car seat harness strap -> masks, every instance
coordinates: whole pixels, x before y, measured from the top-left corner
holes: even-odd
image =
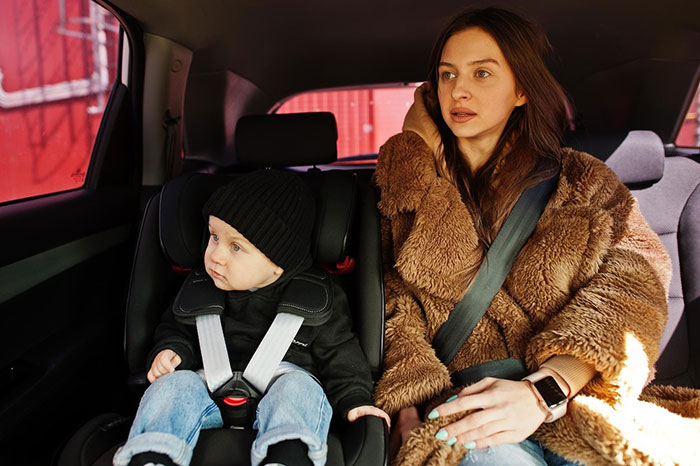
[[[195,320],[200,345],[200,349],[204,370],[205,380],[209,389],[212,393],[222,386],[233,377],[232,371],[225,342],[220,316],[216,314],[198,315]]]
[[[519,253],[533,232],[558,182],[559,176],[557,175],[528,188],[522,193],[491,245],[470,288],[450,313],[449,317],[438,330],[432,342],[435,352],[445,366],[449,365],[483,316],[505,281]],[[501,378],[520,378],[527,374],[516,374],[518,367],[526,368],[520,360],[509,361],[507,358],[504,363],[492,364],[470,371],[471,368],[453,374],[453,382],[457,385],[468,385],[488,375]],[[480,378],[474,380],[475,375]]]
[[[277,308],[277,314],[243,372],[232,371],[229,358],[221,319],[225,306],[226,293],[216,287],[211,279],[202,268],[195,269],[187,277],[174,302],[173,311],[179,321],[196,326],[204,370],[203,375],[213,399],[219,408],[225,424],[232,426],[250,426],[254,418],[257,404],[275,376],[280,364],[302,325],[316,326],[325,323],[331,316],[333,289],[328,273],[318,268],[313,267],[293,277],[286,286]]]
[[[304,321],[304,317],[284,312],[277,314],[270,327],[243,372],[243,377],[261,393],[265,392],[279,365]]]

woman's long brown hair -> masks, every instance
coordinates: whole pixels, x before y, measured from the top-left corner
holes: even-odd
[[[442,174],[456,185],[467,208],[471,211],[484,255],[511,209],[524,189],[556,174],[561,162],[561,150],[562,136],[568,122],[566,94],[550,72],[545,61],[552,48],[540,26],[511,12],[495,8],[466,11],[453,19],[442,32],[435,43],[431,56],[429,74],[430,91],[426,95],[426,106],[431,117],[438,127],[443,142],[441,153],[437,154],[438,160],[444,159],[447,172]],[[514,74],[517,88],[527,97],[527,103],[512,112],[490,159],[473,175],[458,147],[457,139],[442,118],[438,98],[438,68],[445,43],[453,34],[475,26],[488,33],[495,39]],[[443,163],[438,163],[439,170],[443,171]]]

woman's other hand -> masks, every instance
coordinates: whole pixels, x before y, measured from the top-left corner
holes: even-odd
[[[169,349],[164,349],[157,354],[147,375],[149,382],[152,383],[161,376],[175,371],[176,367],[182,362],[181,357],[173,351]]]
[[[394,458],[398,452],[402,444],[409,438],[411,431],[422,424],[422,422],[417,409],[414,405],[400,410],[396,416],[396,421],[390,435],[389,446],[390,458]]]
[[[519,443],[531,435],[546,419],[548,413],[540,403],[528,381],[513,381],[488,377],[461,390],[456,398],[442,404],[429,413],[428,418],[432,419],[466,411],[471,412],[460,420],[446,426],[436,434],[436,438],[446,441],[450,445],[460,442],[468,449],[481,448],[509,443]]]

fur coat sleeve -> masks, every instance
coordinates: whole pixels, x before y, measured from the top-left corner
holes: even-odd
[[[535,436],[548,448],[570,460],[588,464],[682,464],[700,454],[697,442],[688,442],[690,433],[700,439],[700,391],[663,387],[648,388],[666,319],[666,299],[671,268],[669,259],[657,235],[646,224],[632,195],[605,164],[588,155],[565,149],[559,184],[529,241],[522,250],[501,290],[450,366],[441,365],[429,343],[468,285],[462,271],[472,268],[477,239],[470,215],[455,188],[436,174],[432,152],[419,135],[408,130],[390,139],[381,150],[375,177],[381,192],[382,231],[387,319],[385,371],[374,396],[378,405],[390,413],[414,404],[435,404],[452,390],[449,373],[491,360],[509,357],[521,358],[532,371],[553,355],[572,355],[594,366],[599,373],[570,404],[566,417],[540,427]],[[451,420],[437,419],[417,428],[399,456],[403,464],[456,464],[465,452],[460,446],[449,447],[433,438],[436,431]]]

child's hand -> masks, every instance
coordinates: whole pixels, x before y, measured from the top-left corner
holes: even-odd
[[[161,376],[175,371],[175,369],[182,361],[179,355],[170,349],[165,349],[157,354],[147,375],[149,382],[152,383]]]
[[[353,422],[359,418],[365,416],[370,415],[383,418],[386,422],[389,429],[391,425],[391,420],[387,413],[377,407],[368,405],[363,406],[355,407],[348,412],[347,417],[348,421]]]

